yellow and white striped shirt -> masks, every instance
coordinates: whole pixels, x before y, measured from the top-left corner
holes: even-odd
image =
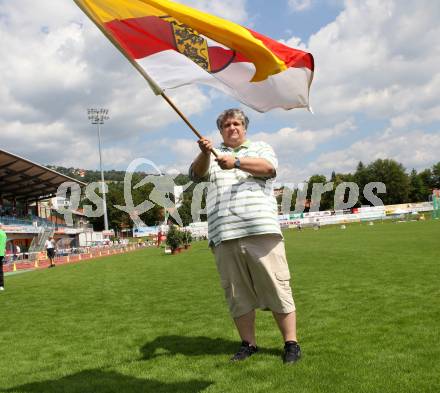
[[[252,235],[274,233],[282,236],[277,215],[277,203],[273,193],[273,179],[254,176],[239,169],[223,170],[212,157],[211,160],[208,175],[201,179],[196,178],[190,168],[190,178],[196,182],[205,181],[210,182],[207,197],[208,233],[210,244],[217,245],[224,241]],[[252,142],[248,140],[235,149],[221,145],[217,149],[221,155],[232,155],[239,158],[247,157],[262,158],[270,162],[276,171],[279,164],[272,148],[266,142]]]

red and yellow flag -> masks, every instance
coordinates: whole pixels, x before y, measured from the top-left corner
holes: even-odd
[[[168,0],[74,0],[79,6],[147,79],[157,94],[162,89],[173,88],[193,83],[202,83],[219,89],[233,96],[245,104],[261,112],[278,107],[289,109],[308,106],[309,89],[313,76],[314,63],[312,55],[303,51],[291,48],[261,34],[229,21]]]

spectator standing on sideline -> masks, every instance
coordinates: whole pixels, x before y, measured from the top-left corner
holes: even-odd
[[[19,245],[16,245],[15,248],[15,258],[16,260],[20,260],[21,253],[21,249]]]
[[[45,246],[47,253],[47,257],[48,257],[50,261],[50,265],[49,268],[55,267],[54,259],[55,255],[55,242],[53,237],[52,236],[45,242]]]
[[[255,309],[259,308],[271,311],[284,339],[283,362],[294,363],[300,358],[301,354],[296,335],[296,313],[290,285],[290,274],[286,258],[284,243],[277,216],[277,205],[271,186],[268,193],[267,181],[272,181],[275,177],[278,164],[274,151],[267,143],[249,141],[246,136],[249,119],[240,109],[230,109],[223,112],[217,119],[217,125],[224,142],[218,147],[219,156],[214,160],[211,154],[213,146],[211,141],[202,137],[198,142],[201,151],[191,165],[190,174],[193,181],[207,181],[211,183],[207,198],[209,240],[215,256],[217,267],[231,314],[242,341],[240,349],[230,360],[235,361],[244,360],[258,351],[255,334]]]
[[[3,264],[3,260],[5,256],[7,237],[5,232],[2,228],[1,223],[0,226],[0,291],[4,291],[4,279]]]

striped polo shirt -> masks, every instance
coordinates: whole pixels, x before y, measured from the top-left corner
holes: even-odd
[[[277,215],[277,203],[273,193],[273,179],[253,176],[247,172],[238,169],[222,170],[212,155],[209,170],[206,178],[196,178],[190,167],[190,178],[196,182],[205,181],[209,182],[206,205],[208,220],[208,235],[210,244],[215,246],[226,240],[236,239],[252,235],[274,233],[282,236]],[[276,170],[278,166],[278,161],[272,148],[266,142],[252,142],[248,140],[240,146],[234,149],[221,144],[217,149],[219,155],[232,155],[239,158],[248,157],[263,158],[270,162]]]

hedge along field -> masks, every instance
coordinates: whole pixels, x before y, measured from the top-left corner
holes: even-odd
[[[440,289],[440,221],[396,223],[353,224],[342,230],[338,227],[324,227],[317,230],[285,231],[286,246],[293,279],[294,294],[298,312],[298,330],[304,358],[297,364],[286,366],[281,361],[282,340],[269,312],[257,312],[257,334],[261,352],[242,363],[231,363],[227,360],[237,349],[239,340],[228,314],[212,256],[205,242],[196,243],[183,254],[171,256],[156,248],[6,277],[6,291],[0,294],[0,392],[60,393],[113,392],[332,392],[437,392],[440,385]]]

